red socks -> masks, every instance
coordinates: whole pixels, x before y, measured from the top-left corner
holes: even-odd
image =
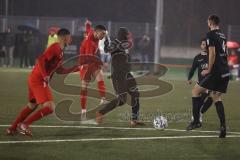
[[[82,109],[86,109],[86,104],[87,100],[86,95],[87,97],[87,89],[83,89],[83,91],[82,89],[80,95],[81,107]]]
[[[86,109],[87,95],[87,87],[86,89],[82,89],[80,95],[80,99],[81,107],[83,110]],[[104,81],[98,81],[98,87],[99,93],[101,97],[105,97],[105,86]]]
[[[99,93],[101,97],[105,97],[105,86],[104,81],[98,81],[98,87]]]
[[[31,109],[27,106],[25,106],[21,111],[17,117],[16,119],[11,126],[12,129],[15,130],[16,130],[18,124],[24,121],[26,117],[32,113],[33,110],[34,112],[34,109]]]
[[[29,125],[33,123],[33,122],[38,120],[52,113],[53,113],[53,109],[51,107],[47,106],[45,107],[44,107],[39,110],[29,117],[23,122],[27,125]]]

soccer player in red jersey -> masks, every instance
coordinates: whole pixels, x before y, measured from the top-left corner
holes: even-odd
[[[81,118],[82,120],[86,120],[86,110],[87,92],[87,88],[89,84],[90,81],[93,80],[92,78],[96,79],[98,84],[99,93],[101,98],[100,104],[103,104],[105,101],[105,86],[103,78],[103,72],[101,68],[102,64],[99,57],[98,48],[99,40],[102,40],[106,35],[106,29],[105,27],[101,25],[97,25],[94,29],[91,28],[91,24],[89,20],[85,23],[86,27],[86,33],[87,35],[83,41],[80,48],[80,64],[86,60],[87,59],[91,59],[92,63],[88,64],[85,64],[80,67],[80,78],[82,82],[81,86],[80,100],[82,111]]]
[[[33,122],[38,120],[50,114],[54,111],[54,106],[53,99],[48,83],[51,76],[55,71],[60,74],[64,74],[69,73],[74,71],[78,71],[79,65],[69,68],[62,68],[63,56],[63,51],[64,47],[71,43],[72,39],[70,33],[67,29],[60,29],[58,32],[58,42],[54,43],[47,48],[43,54],[38,58],[37,62],[30,75],[28,79],[29,97],[29,102],[21,111],[14,122],[12,124],[6,131],[6,135],[11,135],[15,134],[18,128],[19,133],[25,135],[32,136],[31,129],[30,131],[29,127]],[[34,111],[39,104],[43,106],[35,112]]]

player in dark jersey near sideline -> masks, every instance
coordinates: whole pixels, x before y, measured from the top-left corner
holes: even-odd
[[[117,95],[117,97],[110,102],[106,104],[103,104],[101,108],[96,114],[96,122],[98,123],[102,123],[103,117],[106,114],[118,106],[121,106],[125,104],[127,100],[127,94],[131,95],[132,117],[130,123],[131,126],[144,125],[144,123],[140,121],[139,120],[139,92],[138,90],[136,81],[130,71],[129,54],[129,49],[131,48],[132,44],[131,34],[127,28],[125,28],[121,27],[118,32],[117,35],[117,39],[109,43],[107,38],[105,42],[105,50],[107,53],[111,53],[111,64],[112,68],[111,69],[112,75],[111,75],[113,86]]]
[[[200,47],[202,51],[197,55],[194,57],[192,65],[188,75],[188,79],[187,83],[190,84],[192,84],[192,78],[197,68],[198,71],[198,79],[197,83],[198,85],[200,81],[201,82],[204,77],[201,74],[202,71],[208,67],[208,57],[207,52],[206,39],[202,39],[201,42]],[[206,90],[208,91],[201,93],[202,103],[201,101],[202,107],[200,112],[200,116],[199,119],[201,123],[202,121],[202,114],[203,114],[209,109],[212,104],[213,101],[211,96],[209,96],[210,92],[210,91]],[[193,121],[193,116],[192,119]]]
[[[60,74],[66,74],[75,71],[79,71],[79,65],[69,68],[62,68],[63,56],[63,50],[66,46],[70,44],[72,40],[70,33],[67,29],[60,29],[57,34],[58,36],[58,42],[54,43],[47,48],[44,52],[38,59],[36,64],[28,78],[28,83],[29,93],[28,98],[29,102],[21,111],[14,122],[12,124],[6,131],[6,135],[14,135],[17,131],[17,127],[19,132],[19,133],[25,135],[32,136],[32,133],[29,127],[33,122],[38,120],[54,112],[54,104],[52,95],[50,89],[48,85],[50,78],[55,71]],[[33,111],[38,108],[38,104],[43,106],[35,112]]]
[[[220,20],[217,15],[210,15],[208,18],[208,26],[210,29],[206,36],[208,52],[209,57],[208,68],[202,71],[204,78],[199,84],[195,86],[192,93],[193,93],[192,101],[193,105],[193,111],[194,121],[190,123],[186,130],[190,130],[201,127],[199,120],[199,114],[201,107],[201,99],[200,95],[208,89],[212,91],[212,97],[215,104],[217,113],[220,120],[220,131],[219,138],[226,138],[226,130],[225,117],[224,106],[222,102],[221,97],[222,93],[226,93],[230,75],[227,58],[227,48],[226,43],[227,41],[225,36],[222,32],[219,27]]]

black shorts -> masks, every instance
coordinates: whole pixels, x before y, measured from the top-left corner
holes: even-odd
[[[227,91],[227,89],[230,77],[229,78],[230,74],[226,73],[228,74],[208,74],[205,78],[204,77],[200,83],[199,81],[199,86],[200,86],[207,89],[212,91],[216,91],[222,93],[226,93]]]

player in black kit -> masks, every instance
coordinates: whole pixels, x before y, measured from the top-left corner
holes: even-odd
[[[192,65],[188,75],[188,79],[187,83],[190,84],[192,84],[192,78],[197,68],[198,71],[198,80],[196,85],[198,85],[200,81],[201,82],[204,77],[201,74],[201,72],[205,69],[207,69],[208,65],[208,57],[207,52],[206,39],[203,39],[202,38],[200,47],[202,51],[197,55],[194,57]],[[206,90],[208,91],[201,93],[201,110],[199,114],[200,114],[199,121],[202,122],[202,114],[204,114],[209,108],[212,104],[213,101],[211,96],[209,96],[210,92],[210,91]],[[193,120],[193,117],[192,118]]]
[[[217,113],[220,120],[220,131],[219,138],[226,138],[226,129],[225,118],[224,107],[221,98],[222,93],[226,93],[230,74],[228,66],[227,57],[227,50],[226,43],[227,41],[225,36],[222,32],[219,27],[220,20],[218,16],[214,15],[208,16],[208,25],[210,29],[206,36],[208,52],[209,57],[208,68],[202,71],[201,73],[204,77],[199,84],[200,85],[195,86],[192,92],[193,94],[192,100],[194,121],[187,127],[187,130],[190,130],[201,127],[201,123],[199,121],[199,112],[201,108],[201,99],[200,95],[208,89],[212,91],[212,97],[215,104]]]
[[[105,48],[106,53],[111,53],[111,71],[112,75],[111,75],[113,86],[116,92],[117,97],[108,103],[107,104],[103,104],[101,108],[96,114],[96,122],[98,123],[102,123],[103,117],[106,114],[118,106],[121,106],[125,104],[127,100],[127,94],[131,95],[132,117],[130,122],[130,126],[143,125],[145,124],[139,120],[139,92],[137,86],[136,80],[130,72],[129,56],[128,52],[132,45],[131,37],[130,33],[127,28],[125,28],[121,27],[118,31],[117,36],[117,38],[113,41],[109,43],[107,38],[105,42]]]

